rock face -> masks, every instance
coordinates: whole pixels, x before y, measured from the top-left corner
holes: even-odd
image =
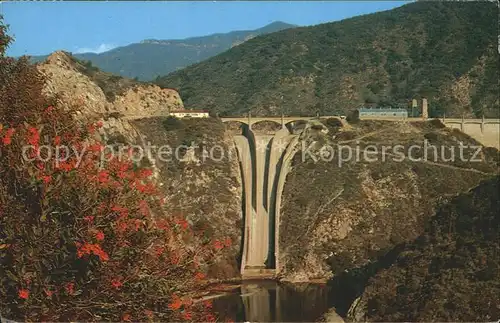
[[[134,118],[156,116],[165,116],[169,111],[183,109],[183,104],[178,93],[171,89],[162,89],[153,84],[141,83],[128,79],[102,72],[90,65],[86,65],[64,52],[58,51],[49,56],[46,61],[38,65],[41,72],[48,77],[46,91],[52,94],[57,94],[65,105],[70,106],[77,113],[89,116],[100,116],[112,114],[127,118]]]
[[[500,258],[498,254],[500,247],[500,202],[499,198],[500,176],[485,181],[470,191],[460,195],[441,207],[424,233],[403,248],[397,259],[389,268],[381,270],[372,278],[361,297],[348,316],[349,321],[411,321],[415,322],[424,321],[494,321],[500,317]]]
[[[38,65],[39,69],[47,78],[46,93],[57,96],[60,104],[77,117],[89,121],[101,120],[103,124],[99,134],[104,143],[113,147],[137,145],[141,147],[144,155],[138,166],[151,167],[158,184],[165,194],[166,206],[160,216],[175,216],[181,213],[202,236],[204,241],[210,244],[221,243],[224,247],[218,254],[214,267],[205,268],[211,278],[233,278],[240,275],[237,260],[239,254],[242,222],[241,195],[241,180],[236,152],[231,138],[220,121],[209,119],[194,119],[180,123],[180,128],[175,131],[169,131],[164,122],[169,111],[183,108],[182,100],[175,90],[160,88],[154,85],[141,83],[104,73],[90,66],[80,62],[63,52],[56,52],[49,57],[47,61]],[[200,154],[189,147],[192,143],[203,144],[209,147],[220,147],[226,156],[215,161],[210,158],[203,162]],[[148,148],[148,143],[159,148],[168,146],[174,151],[170,162],[162,161],[157,150]],[[191,247],[200,250],[199,241],[190,241]]]
[[[169,214],[176,214],[181,213],[193,226],[195,230],[203,234],[205,238],[215,243],[217,240],[225,245],[222,253],[208,270],[211,277],[225,279],[239,276],[238,258],[240,254],[242,227],[242,183],[237,154],[232,137],[226,130],[221,121],[214,119],[188,119],[180,121],[176,128],[171,129],[165,126],[165,120],[160,118],[151,118],[133,121],[134,126],[141,134],[141,139],[145,144],[165,148],[171,148],[172,154],[168,156],[159,156],[154,160],[155,166],[159,173],[159,184],[165,193],[166,199],[166,207]]]
[[[177,91],[170,89],[161,89],[155,85],[149,84],[128,89],[125,93],[116,98],[114,102],[114,111],[126,111],[121,113],[123,113],[125,117],[130,117],[153,116],[157,115],[164,116],[170,111],[182,109],[183,107],[182,101]]]
[[[75,112],[79,114],[96,115],[103,114],[110,110],[111,104],[106,98],[101,88],[96,84],[87,76],[78,71],[77,66],[68,55],[63,52],[54,52],[45,62],[38,65],[39,70],[46,76],[47,80],[46,90],[48,94],[57,95],[64,105],[78,108]]]
[[[334,309],[330,309],[327,313],[324,314],[322,322],[323,321],[327,323],[344,323],[344,321],[341,316],[340,316],[336,313]]]
[[[326,136],[320,131],[305,138],[303,148],[295,157],[284,187],[280,226],[280,273],[285,280],[304,281],[315,279],[328,279],[359,267],[367,265],[399,244],[413,240],[421,234],[429,220],[440,206],[462,192],[467,191],[498,172],[498,150],[483,147],[472,162],[472,156],[480,145],[462,132],[445,128],[439,122],[403,123],[390,122],[360,121],[349,129],[327,122],[329,132]],[[334,147],[333,156],[325,153],[320,147]],[[469,148],[464,148],[463,159],[459,158],[460,141]],[[451,149],[455,149],[455,160],[447,161],[451,155]],[[404,152],[403,156],[397,159],[398,151]],[[401,145],[400,150],[394,151],[395,145]],[[382,146],[387,146],[386,153],[382,153]]]

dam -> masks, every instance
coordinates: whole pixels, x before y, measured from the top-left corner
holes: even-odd
[[[269,133],[262,134],[252,129],[252,125],[261,121],[258,120],[244,123],[242,134],[234,135],[234,141],[237,148],[243,184],[244,224],[243,250],[241,264],[241,273],[244,278],[261,278],[272,277],[276,272],[278,257],[279,215],[281,204],[281,196],[286,176],[290,168],[291,159],[295,153],[299,135],[293,133],[292,128],[293,123],[307,118],[288,120],[282,117],[280,121],[280,129]],[[222,122],[238,121],[228,118]]]
[[[280,268],[278,262],[279,238],[279,225],[282,193],[286,177],[289,171],[292,158],[299,149],[299,134],[294,133],[293,128],[298,122],[334,118],[343,122],[339,116],[305,117],[266,117],[255,118],[231,117],[221,118],[222,123],[233,122],[242,124],[242,133],[233,135],[238,154],[243,185],[243,203],[244,223],[242,257],[240,270],[243,278],[269,278],[277,274],[276,268]],[[499,139],[500,120],[496,119],[444,119],[440,121],[448,128],[456,128],[472,137],[486,146],[500,148]],[[254,130],[251,126],[264,121],[273,122],[281,126],[279,130],[264,133]],[[399,122],[425,121],[429,119],[415,118],[389,118],[362,118],[374,120],[385,120]]]

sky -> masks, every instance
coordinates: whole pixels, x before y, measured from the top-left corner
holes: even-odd
[[[91,1],[87,2],[52,2],[38,1],[0,2],[0,15],[4,15],[4,21],[9,27],[9,34],[16,39],[8,50],[7,55],[11,56],[48,54],[56,50],[66,50],[74,53],[89,52],[101,52],[146,39],[176,39],[242,30],[250,30],[259,28],[276,21],[305,26],[340,20],[359,15],[391,9],[407,3],[403,1],[367,1],[361,2],[317,1],[224,1],[158,2],[154,1],[140,2]]]

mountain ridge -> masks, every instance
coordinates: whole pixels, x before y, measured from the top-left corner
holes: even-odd
[[[138,43],[159,42],[183,42],[191,40],[195,40],[207,38],[212,37],[223,36],[229,34],[243,33],[262,32],[270,32],[279,31],[283,29],[299,27],[298,25],[290,24],[280,21],[276,21],[257,29],[248,29],[236,30],[224,33],[214,33],[200,36],[196,36],[178,39],[144,39]]]
[[[232,31],[227,33],[219,33],[202,36],[191,37],[184,39],[159,40],[155,39],[145,39],[140,42],[118,47],[102,53],[87,53],[71,54],[77,59],[91,61],[93,65],[99,68],[103,71],[130,78],[136,78],[143,81],[153,81],[157,76],[164,75],[216,55],[259,35],[278,31],[296,26],[277,21],[263,27],[253,30]],[[31,56],[33,62],[44,61],[49,55]]]
[[[222,114],[244,114],[250,111],[254,114],[280,115],[282,111],[287,114],[345,114],[362,105],[393,106],[406,106],[411,99],[429,98],[431,116],[473,116],[498,117],[500,109],[498,88],[497,17],[498,8],[492,3],[452,2],[439,3],[415,2],[391,10],[350,18],[340,21],[313,26],[293,28],[254,38],[237,47],[204,61],[158,79],[156,84],[178,89],[187,107],[199,105]]]

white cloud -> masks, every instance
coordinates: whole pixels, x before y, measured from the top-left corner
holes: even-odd
[[[111,44],[101,44],[98,46],[93,48],[89,47],[77,48],[78,49],[74,52],[77,53],[100,53],[108,51],[116,47],[115,45]]]

